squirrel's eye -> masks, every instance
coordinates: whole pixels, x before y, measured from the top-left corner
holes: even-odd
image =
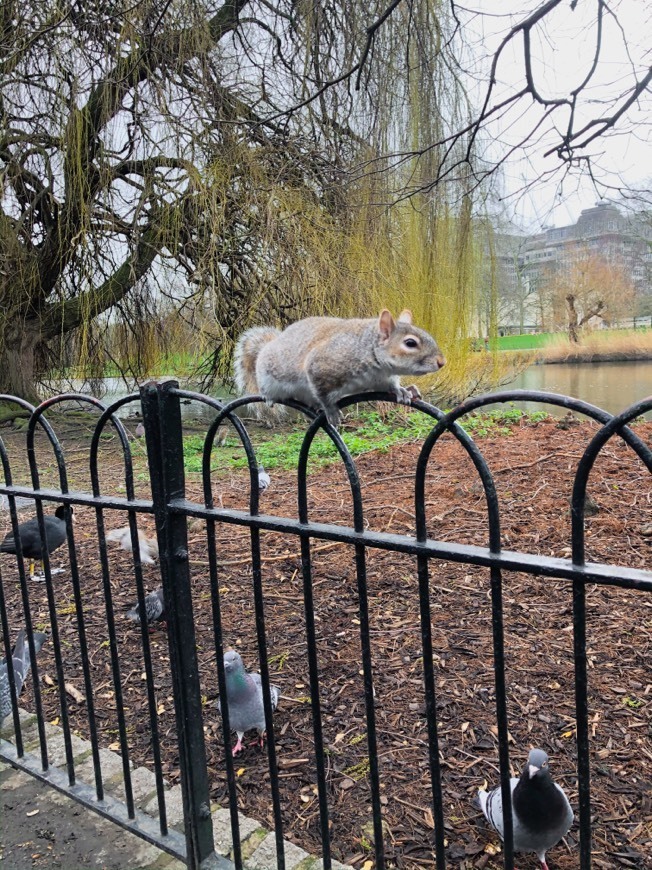
[[[409,348],[416,348],[420,345],[418,345],[418,341],[414,338],[409,337],[404,340],[404,345]]]

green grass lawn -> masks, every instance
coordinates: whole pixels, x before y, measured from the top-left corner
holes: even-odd
[[[404,415],[398,410],[382,416],[376,411],[362,411],[355,422],[355,428],[344,426],[341,430],[342,438],[353,457],[375,450],[385,452],[394,445],[424,440],[436,423],[425,415],[416,413]],[[305,427],[297,426],[281,432],[271,433],[267,430],[251,429],[249,433],[252,438],[258,461],[267,469],[281,468],[290,469],[296,468],[299,454],[305,433]],[[508,407],[470,415],[463,420],[462,427],[474,438],[510,435],[511,426],[525,419],[533,423],[548,416],[545,412],[525,412],[510,405]],[[218,470],[248,466],[246,456],[235,435],[229,435],[227,445],[223,447],[215,446],[212,452],[212,468]],[[339,455],[330,439],[323,433],[318,433],[310,451],[310,467],[315,468],[338,461]],[[200,472],[204,439],[203,435],[184,436],[184,461],[187,472]]]
[[[569,337],[565,331],[555,333],[544,333],[501,336],[496,338],[496,346],[498,350],[531,350],[543,348],[551,344],[567,342]],[[639,336],[643,333],[650,331],[648,327],[640,327],[636,329],[619,329],[597,330],[591,333],[591,336],[598,339],[606,344],[610,341]]]
[[[539,333],[535,334],[527,334],[500,336],[496,338],[497,350],[523,350],[538,349],[543,347],[547,344],[557,341],[565,337],[564,333]]]

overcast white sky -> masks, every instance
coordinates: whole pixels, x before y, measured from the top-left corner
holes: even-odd
[[[593,205],[600,196],[588,177],[564,175],[556,155],[545,158],[544,153],[555,143],[554,124],[538,132],[538,140],[523,153],[510,159],[505,167],[502,186],[506,195],[506,212],[532,231],[546,224],[559,226],[574,222],[582,209]],[[578,0],[574,12],[568,0],[553,11],[532,33],[533,75],[538,88],[546,97],[565,97],[585,78],[592,64],[595,50],[597,0]],[[640,80],[652,63],[652,3],[641,0],[613,0],[609,7],[614,15],[605,15],[599,64],[578,112],[578,120],[594,117],[600,101],[620,95],[636,77]],[[598,140],[589,148],[598,181],[611,185],[627,185],[649,189],[652,184],[652,95],[648,91],[609,135]],[[509,29],[543,3],[520,0],[472,0],[464,13],[473,35],[473,52],[478,80],[486,82],[492,56]],[[521,138],[541,116],[543,110],[526,97],[519,107],[491,129],[493,155]],[[497,68],[496,102],[524,85],[523,40],[520,35],[505,51]],[[523,192],[522,187],[546,173],[554,173]],[[568,117],[565,109],[555,116],[555,124],[563,125]]]

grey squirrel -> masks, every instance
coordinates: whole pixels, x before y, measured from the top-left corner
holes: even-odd
[[[438,371],[446,362],[435,339],[427,332],[412,325],[412,313],[406,309],[394,320],[390,312],[385,308],[377,319],[346,319],[330,317],[311,317],[295,322],[282,331],[271,327],[253,327],[245,331],[237,341],[234,358],[235,381],[240,394],[261,394],[268,404],[293,399],[325,412],[328,422],[336,427],[341,417],[336,402],[343,397],[366,391],[388,391],[394,393],[400,403],[407,404],[421,394],[416,386],[401,387],[399,375],[422,375]]]

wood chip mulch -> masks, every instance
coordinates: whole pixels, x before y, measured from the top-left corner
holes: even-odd
[[[592,777],[593,867],[652,868],[652,595],[603,585],[587,587],[587,623]],[[498,783],[489,571],[435,560],[431,562],[431,605],[448,865],[464,869],[502,867],[499,841],[471,802],[479,787]],[[424,701],[416,560],[396,553],[368,550],[366,560],[385,847],[387,864],[400,868],[434,868],[432,804]],[[342,544],[313,542],[313,586],[334,858],[367,869],[374,866],[357,584],[353,551]],[[571,589],[569,583],[507,572],[504,576],[504,618],[512,766],[517,774],[532,746],[541,746],[551,755],[551,770],[577,810]],[[271,673],[283,696],[274,720],[286,836],[315,855],[320,849],[299,538],[262,533],[265,622]],[[575,467],[597,426],[586,422],[564,428],[551,419],[512,425],[508,434],[479,441],[495,477],[500,500],[503,547],[565,558],[570,556],[570,495]],[[615,438],[603,450],[590,477],[591,514],[587,519],[587,559],[649,570],[652,550],[652,476],[624,443]],[[446,437],[431,456],[426,493],[429,535],[435,539],[485,546],[488,527],[484,496],[472,463],[452,437]],[[116,718],[94,510],[77,509],[75,533],[96,714],[102,746],[117,748]],[[132,762],[152,766],[140,633],[123,615],[135,600],[132,556],[112,545],[110,565]],[[212,798],[227,804],[221,724],[214,706],[217,688],[205,530],[194,522],[189,531],[197,644],[205,706],[204,722]],[[420,445],[410,444],[358,459],[367,525],[373,530],[414,535],[414,472]],[[218,528],[219,582],[226,643],[239,649],[249,669],[258,669],[248,530],[225,525]],[[53,565],[66,568],[53,581],[68,683],[82,695],[68,698],[72,727],[87,738],[88,720],[79,637],[66,547],[53,555]],[[165,631],[151,634],[164,771],[171,784],[178,781],[175,725]],[[241,812],[273,826],[266,752],[248,747],[235,763]],[[317,522],[352,523],[351,497],[341,466],[318,469],[310,475],[310,516]],[[261,496],[261,512],[296,518],[296,474],[273,470],[271,487]],[[47,720],[61,716],[51,642],[38,657]],[[214,491],[226,508],[246,508],[247,474],[235,471],[214,478]],[[23,621],[14,557],[2,556],[2,577],[13,628]],[[577,823],[567,838],[548,854],[550,870],[569,870],[578,866]],[[39,628],[50,626],[45,585],[34,582],[29,587],[33,619]],[[102,471],[107,493],[123,494],[120,464],[108,445]],[[144,567],[148,591],[159,586],[158,565]],[[105,510],[106,528],[125,526],[125,515]],[[202,501],[198,475],[188,475],[189,497]],[[640,423],[635,430],[648,445],[652,439],[652,423]],[[539,866],[534,854],[519,858],[520,870]],[[81,469],[86,458],[72,443],[68,447]],[[139,527],[153,535],[153,518],[143,516]],[[147,495],[147,476],[139,475],[138,486]],[[30,686],[20,701],[32,707]],[[8,514],[3,514],[0,535],[8,529]]]

